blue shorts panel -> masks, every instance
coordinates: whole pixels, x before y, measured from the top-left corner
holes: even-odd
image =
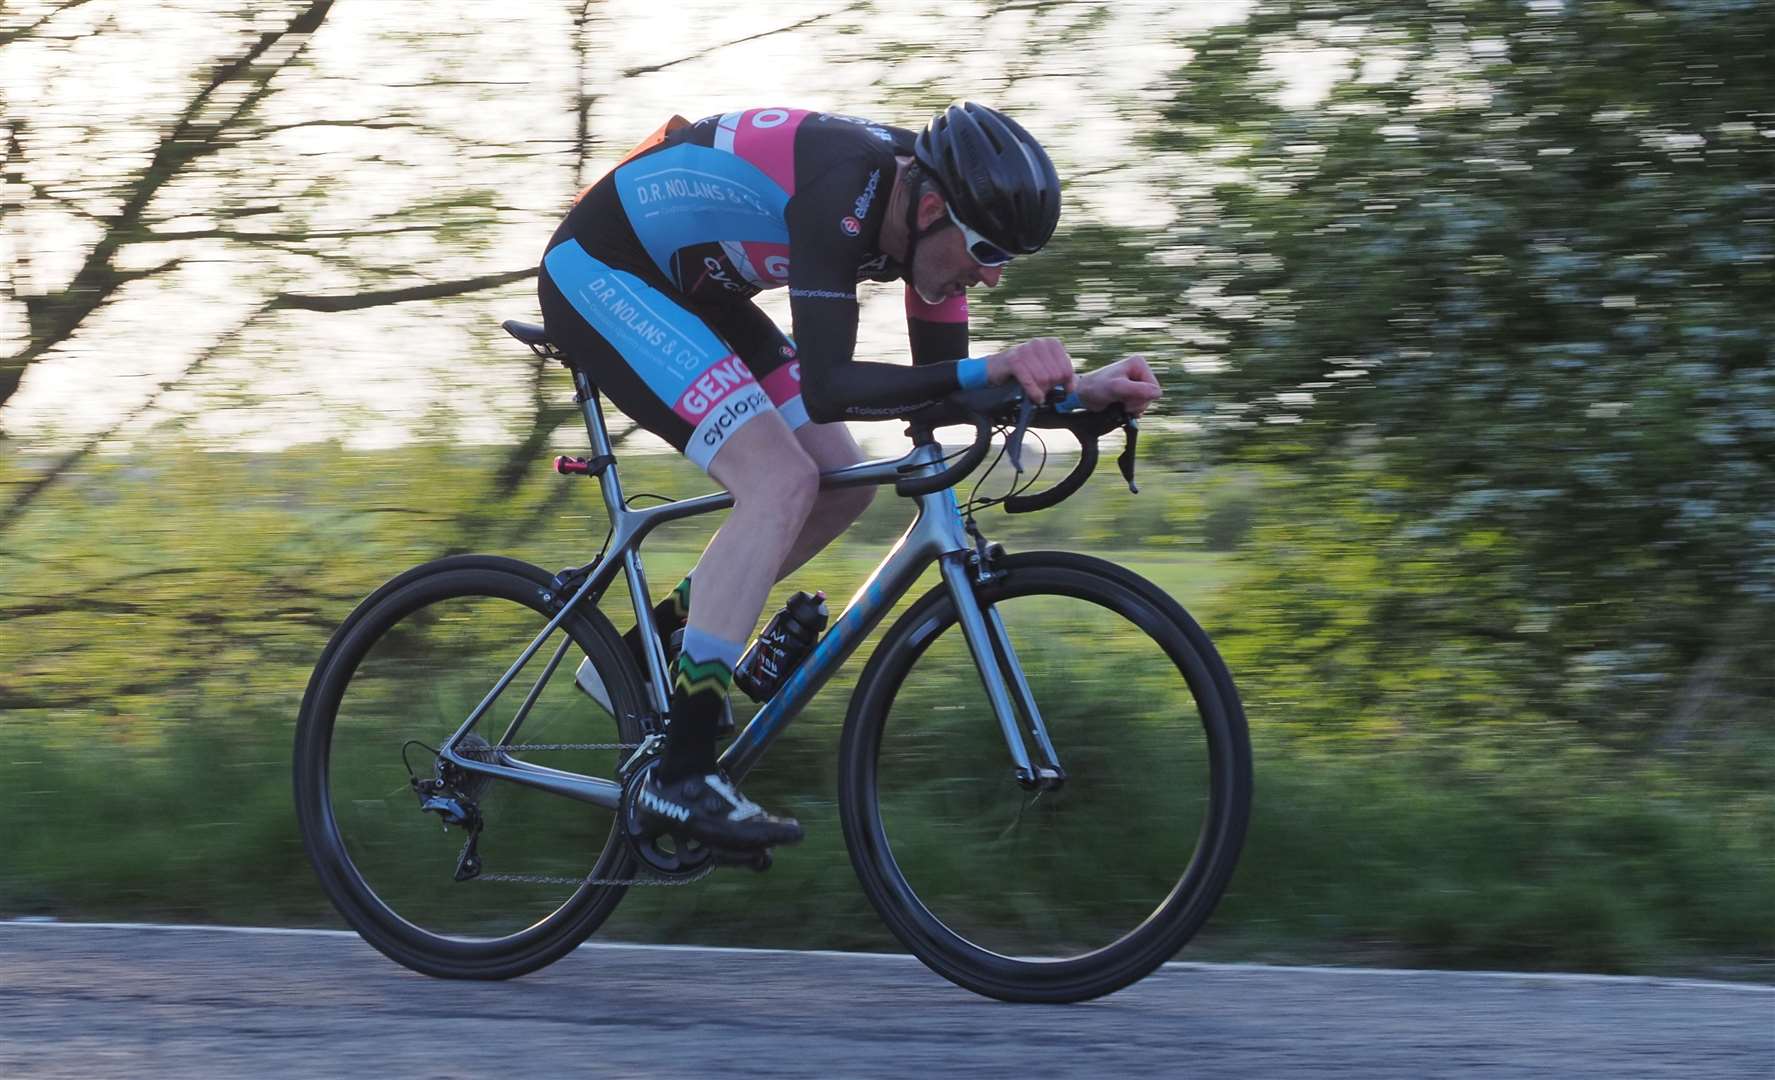
[[[569,237],[557,244],[544,256],[541,295],[549,335],[581,363],[620,409],[676,446],[704,470],[727,438],[756,416],[776,409],[744,360],[701,317],[636,274],[608,265]],[[623,370],[618,370],[603,353],[612,351]],[[571,307],[571,317],[558,309],[557,298]]]

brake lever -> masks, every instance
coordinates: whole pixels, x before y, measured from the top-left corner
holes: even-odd
[[[1019,475],[1024,471],[1022,465],[1022,442],[1036,407],[1035,403],[1025,396],[1019,402],[1017,423],[1007,443],[1007,452],[1015,473]]]
[[[1139,430],[1137,420],[1130,416],[1122,425],[1126,434],[1124,451],[1118,456],[1117,465],[1133,493],[1138,493],[1139,489],[1134,480],[1136,445]]]

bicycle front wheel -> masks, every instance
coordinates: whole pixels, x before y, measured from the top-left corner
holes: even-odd
[[[841,752],[840,811],[852,860],[866,894],[896,936],[933,970],[977,993],[1012,1001],[1068,1002],[1106,994],[1137,980],[1174,955],[1206,921],[1231,878],[1249,817],[1253,773],[1245,718],[1230,676],[1205,633],[1171,597],[1137,575],[1098,559],[1039,551],[998,559],[999,577],[973,588],[985,615],[1001,624],[1065,778],[1057,788],[1037,792],[1020,785],[947,588],[941,585],[910,608],[884,637],[854,692]],[[1025,716],[1025,743],[1037,764],[1042,751]]]
[[[337,632],[316,670],[298,722],[294,767],[296,802],[304,843],[322,886],[340,913],[369,943],[407,967],[433,976],[482,979],[515,977],[551,962],[583,940],[615,908],[635,863],[610,810],[503,779],[454,770],[438,753],[553,615],[551,575],[525,563],[485,556],[462,556],[425,565],[395,579],[363,603]],[[597,609],[584,604],[557,628],[457,747],[458,752],[490,761],[518,761],[591,777],[616,778],[619,764],[641,738],[641,679],[616,631]],[[435,794],[472,813],[476,829],[425,807],[412,779],[447,781]],[[604,681],[608,710],[575,686],[575,671],[588,657]]]

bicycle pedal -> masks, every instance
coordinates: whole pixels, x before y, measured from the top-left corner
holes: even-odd
[[[764,872],[770,869],[773,863],[772,849],[766,848],[753,851],[739,851],[709,848],[710,854],[719,865],[749,868],[757,872]]]

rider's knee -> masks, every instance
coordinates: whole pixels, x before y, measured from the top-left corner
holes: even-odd
[[[783,489],[781,497],[788,511],[798,521],[804,521],[812,510],[820,493],[820,472],[818,466],[810,457],[803,453],[785,462],[783,473],[779,478]]]
[[[808,517],[819,494],[820,473],[818,467],[808,455],[797,447],[793,452],[785,452],[765,470],[750,476],[750,482],[731,487],[737,504],[767,505],[776,513],[798,525]]]

